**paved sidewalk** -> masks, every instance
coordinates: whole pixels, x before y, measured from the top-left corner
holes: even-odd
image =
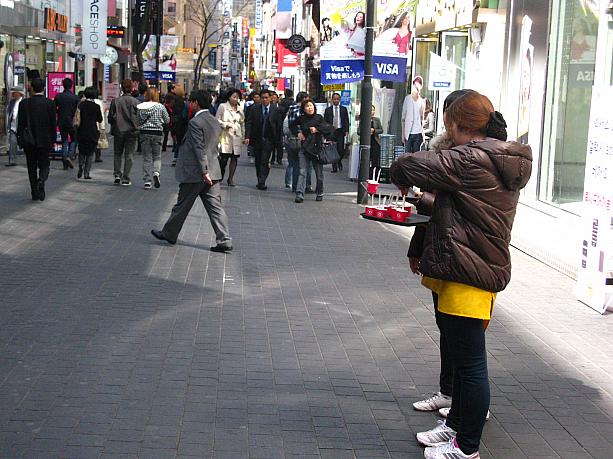
[[[25,167],[0,169],[0,458],[46,458],[201,457],[230,458],[423,458],[413,435],[434,425],[437,416],[413,411],[410,403],[435,388],[438,377],[438,338],[428,291],[409,273],[405,256],[411,231],[360,220],[352,200],[356,185],[326,171],[327,195],[321,204],[311,195],[299,206],[282,184],[282,168],[273,168],[268,192],[256,191],[253,167],[244,162],[239,169],[237,189],[222,188],[236,250],[227,256],[208,252],[214,238],[202,206],[197,203],[176,246],[160,245],[148,232],[161,226],[176,198],[177,187],[165,153],[161,189],[145,191],[139,182],[141,158],[136,156],[132,188],[113,187],[109,169],[113,158],[105,151],[103,167],[94,166],[92,182],[78,182],[54,162],[45,203],[30,202]],[[514,277],[508,289],[500,296],[488,334],[492,418],[486,425],[481,452],[482,458],[613,458],[613,370],[611,317],[600,315],[572,299],[573,281],[514,250]]]

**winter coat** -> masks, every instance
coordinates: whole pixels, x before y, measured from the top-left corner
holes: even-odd
[[[170,117],[167,110],[161,103],[155,102],[143,102],[137,105],[140,134],[163,135],[164,126],[170,122]]]
[[[221,153],[228,154],[240,155],[243,149],[244,131],[244,115],[240,105],[236,111],[232,109],[230,103],[224,103],[219,106],[215,117],[218,119],[223,130],[221,134],[220,141]]]
[[[390,169],[391,181],[399,187],[417,186],[424,189],[437,190],[431,221],[426,230],[420,265],[421,272],[427,277],[467,284],[491,292],[501,292],[510,281],[511,265],[509,248],[512,227],[521,190],[530,178],[532,166],[531,147],[513,142],[505,142],[488,138],[437,152],[425,151],[403,156],[393,163]]]
[[[326,122],[322,116],[317,114],[312,115],[302,114],[295,120],[290,123],[289,127],[293,134],[297,136],[299,131],[304,135],[305,139],[302,143],[302,148],[307,156],[311,158],[318,159],[322,148],[324,137],[330,137],[334,132],[334,127]],[[311,127],[315,127],[319,131],[314,134],[309,131]]]
[[[138,127],[137,110],[138,100],[129,94],[124,93],[123,95],[118,98],[112,100],[108,115],[108,121],[111,126],[111,133],[114,135],[123,134],[138,135]]]

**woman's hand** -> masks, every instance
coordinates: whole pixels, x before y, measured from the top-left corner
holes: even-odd
[[[304,141],[305,139],[305,137],[303,133],[301,132],[299,132],[297,136],[300,141]]]
[[[420,269],[420,258],[413,257],[409,257],[409,265],[411,270],[413,274],[420,275],[421,275]]]
[[[317,128],[315,127],[311,127],[309,128],[310,132],[314,134],[318,132]]]

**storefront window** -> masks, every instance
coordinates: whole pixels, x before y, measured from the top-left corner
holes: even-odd
[[[548,69],[543,152],[540,174],[539,196],[541,200],[555,204],[572,211],[582,199],[588,130],[596,56],[596,48],[598,29],[598,12],[592,9],[589,2],[578,0],[566,0],[559,2],[553,2],[552,21],[550,33],[550,61]]]

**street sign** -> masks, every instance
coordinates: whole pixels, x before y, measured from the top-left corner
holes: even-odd
[[[287,41],[286,48],[292,52],[297,54],[303,52],[307,48],[308,44],[305,38],[301,35],[296,34],[291,36]]]

